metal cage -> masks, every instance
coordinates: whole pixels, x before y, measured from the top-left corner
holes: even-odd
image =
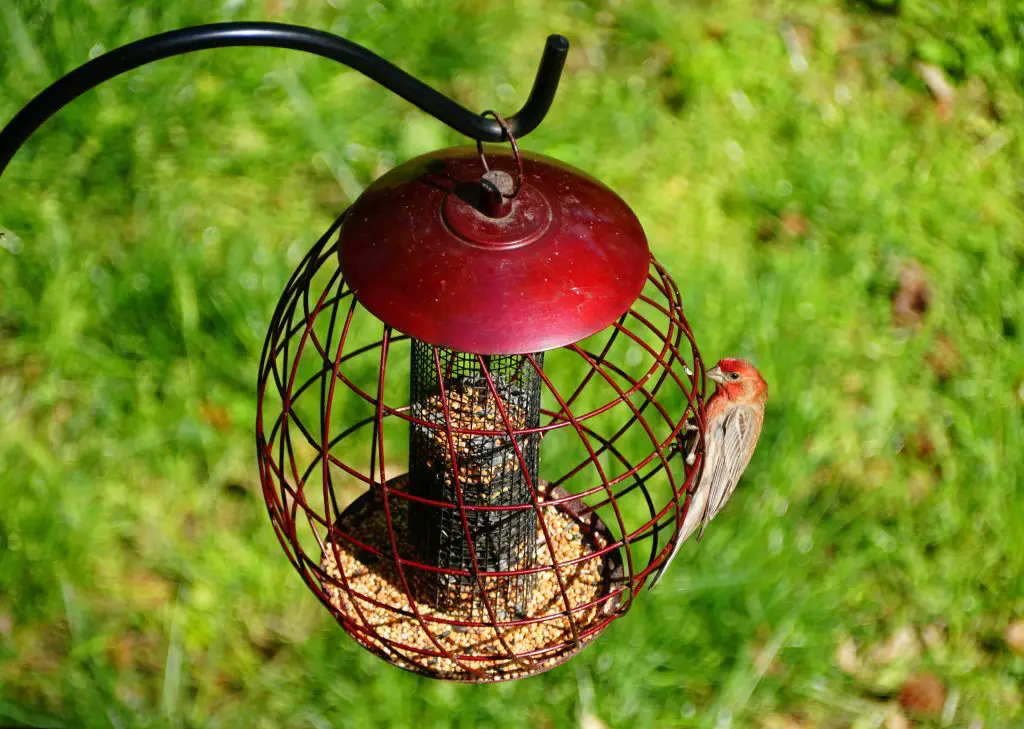
[[[447,350],[408,337],[373,317],[343,280],[336,251],[340,218],[301,262],[287,286],[272,319],[259,370],[257,440],[261,480],[270,517],[286,554],[312,591],[359,644],[399,667],[432,677],[475,682],[499,681],[541,672],[568,659],[630,608],[644,582],[666,560],[687,509],[687,495],[701,468],[701,444],[685,445],[688,433],[702,432],[704,368],[674,282],[653,258],[641,297],[609,328],[582,341],[541,354],[489,356]]]

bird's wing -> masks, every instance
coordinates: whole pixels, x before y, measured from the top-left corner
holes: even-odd
[[[704,529],[730,498],[755,449],[763,419],[763,411],[753,406],[739,405],[732,407],[712,423],[705,439],[704,465],[699,483],[692,493],[689,507],[672,552],[652,580],[649,589],[653,588],[660,580],[683,544],[699,526],[698,539],[702,536]]]
[[[701,486],[707,486],[709,492],[702,516],[697,539],[701,538],[706,527],[728,501],[733,493],[754,452],[762,420],[761,412],[753,406],[738,405],[729,409],[714,426],[716,431],[707,439],[708,447],[706,466],[701,481]]]

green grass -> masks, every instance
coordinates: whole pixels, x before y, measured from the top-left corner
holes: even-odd
[[[472,108],[512,111],[524,100],[546,32],[563,32],[575,45],[550,118],[522,146],[578,165],[618,191],[640,216],[656,254],[679,281],[688,317],[705,357],[754,357],[772,388],[764,435],[739,492],[700,544],[688,544],[668,578],[577,659],[541,677],[485,688],[430,682],[392,668],[357,648],[301,584],[278,547],[260,496],[252,442],[255,375],[265,327],[292,268],[336,215],[382,170],[417,154],[464,140],[365,79],[323,60],[271,49],[221,50],[161,62],[107,84],[72,104],[37,133],[0,180],[0,715],[5,722],[74,727],[574,726],[588,713],[612,727],[894,727],[898,693],[908,675],[932,672],[948,689],[944,711],[913,719],[922,727],[1019,727],[1024,721],[1024,660],[1002,638],[1010,621],[1024,618],[1024,120],[1023,8],[1016,1],[732,2],[405,2],[119,3],[112,0],[10,0],[0,5],[0,120],[8,119],[39,90],[98,51],[181,25],[229,19],[271,19],[335,30],[377,51]],[[892,299],[907,261],[919,262],[931,283],[932,303],[915,329],[894,326]],[[938,63],[957,91],[948,121],[937,109],[913,63]],[[893,656],[880,651],[908,626],[915,637]]]

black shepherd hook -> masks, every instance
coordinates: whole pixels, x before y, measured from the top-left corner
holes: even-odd
[[[362,73],[457,131],[479,141],[500,142],[506,137],[497,120],[476,114],[363,47],[337,35],[300,26],[262,22],[230,22],[195,26],[156,35],[122,46],[87,62],[58,80],[34,98],[0,132],[0,176],[23,143],[50,117],[81,94],[120,74],[157,60],[198,50],[237,46],[264,46],[300,50],[336,61]],[[569,46],[568,40],[562,35],[549,35],[530,95],[520,111],[507,119],[508,129],[518,139],[536,128],[548,112],[555,95]]]

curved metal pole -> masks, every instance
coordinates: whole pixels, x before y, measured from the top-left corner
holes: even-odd
[[[506,138],[496,119],[486,118],[469,110],[363,47],[344,38],[322,31],[295,25],[260,22],[230,22],[195,26],[156,35],[120,47],[89,61],[61,78],[35,97],[0,132],[0,176],[23,143],[50,117],[81,94],[120,74],[154,61],[194,51],[220,47],[261,46],[284,48],[303,51],[339,62],[367,76],[457,131],[476,140],[498,142]],[[548,111],[555,95],[569,46],[568,39],[559,35],[550,35],[547,40],[530,95],[522,108],[508,119],[509,130],[518,139],[537,127]]]

